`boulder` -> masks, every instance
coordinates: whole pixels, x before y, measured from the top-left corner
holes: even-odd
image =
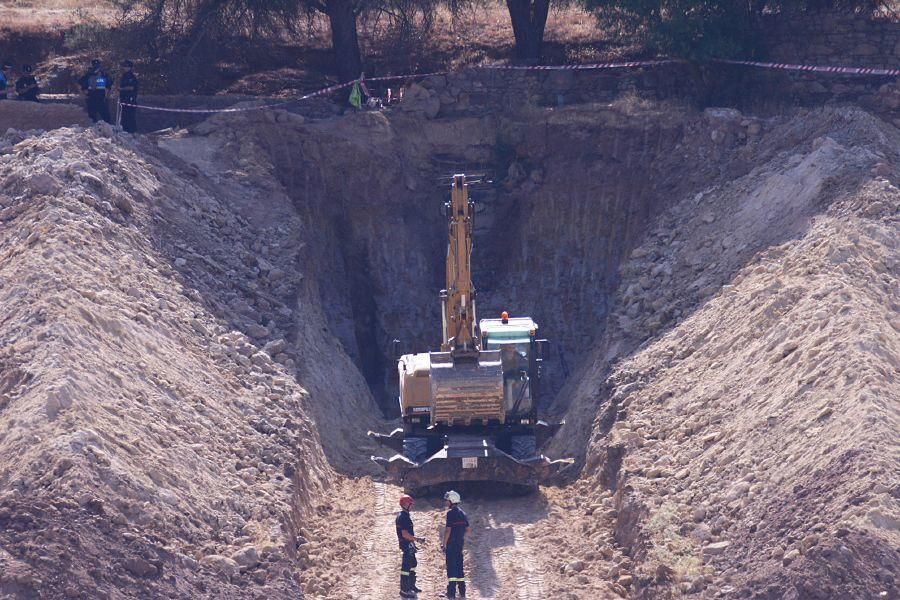
[[[429,90],[418,84],[412,84],[404,94],[403,100],[400,105],[401,110],[405,112],[423,115],[426,119],[432,119],[436,117],[440,111],[441,105],[438,95],[434,90]]]
[[[156,575],[158,572],[158,568],[153,564],[141,557],[128,558],[124,563],[124,567],[128,572],[137,577],[150,577]]]
[[[220,575],[223,579],[228,580],[233,576],[238,573],[239,567],[237,562],[230,558],[220,555],[213,554],[205,556],[199,561],[201,566]]]
[[[237,563],[241,571],[243,571],[255,568],[261,562],[257,548],[253,545],[247,545],[231,554],[231,559]]]
[[[731,542],[727,541],[721,541],[708,544],[703,547],[703,553],[704,557],[719,556],[725,553],[729,546],[730,546]]]

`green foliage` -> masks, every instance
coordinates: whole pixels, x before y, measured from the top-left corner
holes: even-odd
[[[637,37],[657,53],[697,60],[713,57],[726,58],[747,58],[756,56],[761,47],[761,25],[764,14],[784,11],[812,11],[827,8],[838,8],[844,10],[873,10],[885,3],[881,0],[581,0],[584,6],[596,15],[602,28],[614,36],[633,39]]]

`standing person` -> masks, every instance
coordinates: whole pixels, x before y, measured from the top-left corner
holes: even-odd
[[[415,597],[417,592],[421,591],[416,585],[416,571],[417,563],[415,542],[424,542],[424,538],[415,536],[413,523],[409,512],[413,504],[413,497],[404,494],[400,498],[399,503],[402,509],[397,515],[395,522],[399,545],[402,555],[402,559],[400,575],[400,595],[405,598]]]
[[[4,61],[0,70],[0,100],[8,99],[8,93],[7,91],[11,84],[12,72],[13,65],[9,61]]]
[[[469,527],[469,522],[467,516],[458,506],[461,501],[460,494],[452,490],[446,493],[444,497],[448,510],[446,517],[446,525],[442,541],[442,549],[445,553],[448,582],[447,591],[447,598],[456,598],[456,592],[458,588],[460,598],[466,598],[466,585],[464,577],[463,558],[463,551],[465,536]]]
[[[26,64],[22,67],[23,75],[16,82],[16,91],[17,95],[20,100],[28,101],[39,102],[38,96],[40,92],[36,79],[32,74],[33,70],[31,65]]]
[[[119,102],[126,104],[136,104],[139,87],[139,80],[133,72],[133,62],[129,60],[125,60],[121,64],[123,71],[119,86]],[[137,129],[136,118],[136,108],[132,106],[123,106],[121,108],[121,124],[124,131],[131,133],[135,133]]]
[[[108,123],[112,122],[109,112],[106,98],[107,90],[112,86],[112,80],[102,69],[100,60],[95,58],[91,62],[91,67],[78,82],[86,95],[86,107],[89,116],[94,123],[102,119]]]

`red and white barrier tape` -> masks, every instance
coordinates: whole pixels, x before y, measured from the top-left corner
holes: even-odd
[[[164,112],[181,113],[204,114],[230,113],[269,109],[285,106],[293,103],[329,94],[338,90],[350,87],[357,83],[364,84],[371,81],[382,81],[401,80],[426,77],[443,74],[447,72],[433,72],[433,73],[372,77],[366,77],[352,81],[330,86],[296,98],[272,104],[233,108],[217,109],[182,109],[127,103],[120,103],[121,106]]]
[[[431,76],[444,75],[448,73],[448,71],[438,71],[440,72],[435,72],[419,74],[386,76],[370,77],[363,77],[360,81],[364,82],[377,81],[387,81],[408,79],[415,78],[422,78]]]
[[[680,62],[682,61],[670,59],[661,59],[659,60],[631,61],[623,62],[594,63],[570,65],[535,65],[531,66],[509,65],[490,65],[477,67],[483,69],[508,70],[588,70],[607,69],[628,68],[649,67]]]
[[[199,109],[171,108],[122,102],[119,105],[123,107],[136,108],[160,112],[200,114],[225,113],[231,113],[274,108],[286,105],[293,101],[258,106],[220,109]]]
[[[231,113],[276,108],[330,93],[351,86],[359,80],[328,86],[327,87],[294,99],[271,104],[245,107],[218,109],[179,109],[128,103],[120,103],[121,106],[166,112],[202,114],[223,113]]]
[[[729,64],[741,65],[780,70],[787,70],[824,73],[856,75],[887,76],[900,76],[900,69],[885,69],[858,67],[826,66],[763,62],[721,59],[715,59],[714,62]]]
[[[364,86],[366,82],[407,80],[447,74],[447,70],[429,73],[371,77],[362,77],[356,80],[330,86],[296,98],[272,104],[234,108],[216,109],[182,109],[127,103],[120,103],[120,106],[165,112],[203,114],[243,112],[276,108],[312,98],[325,95],[354,85],[358,83]],[[781,70],[869,76],[900,76],[900,69],[806,65],[723,59],[713,59],[713,62]],[[476,68],[488,70],[525,70],[529,71],[618,69],[652,67],[685,62],[677,59],[658,59],[653,60],[560,65],[487,65]]]

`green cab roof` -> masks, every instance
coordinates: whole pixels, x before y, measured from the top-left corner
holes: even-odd
[[[523,336],[519,335],[514,337],[508,337],[505,335],[492,334],[485,339],[485,343],[490,346],[506,345],[527,344],[531,341],[531,337],[527,335]]]
[[[530,317],[518,317],[516,318],[509,318],[507,323],[503,323],[501,319],[482,319],[479,324],[482,336],[486,336],[490,339],[502,339],[506,340],[516,338],[529,338],[533,332],[537,330],[538,326]]]

